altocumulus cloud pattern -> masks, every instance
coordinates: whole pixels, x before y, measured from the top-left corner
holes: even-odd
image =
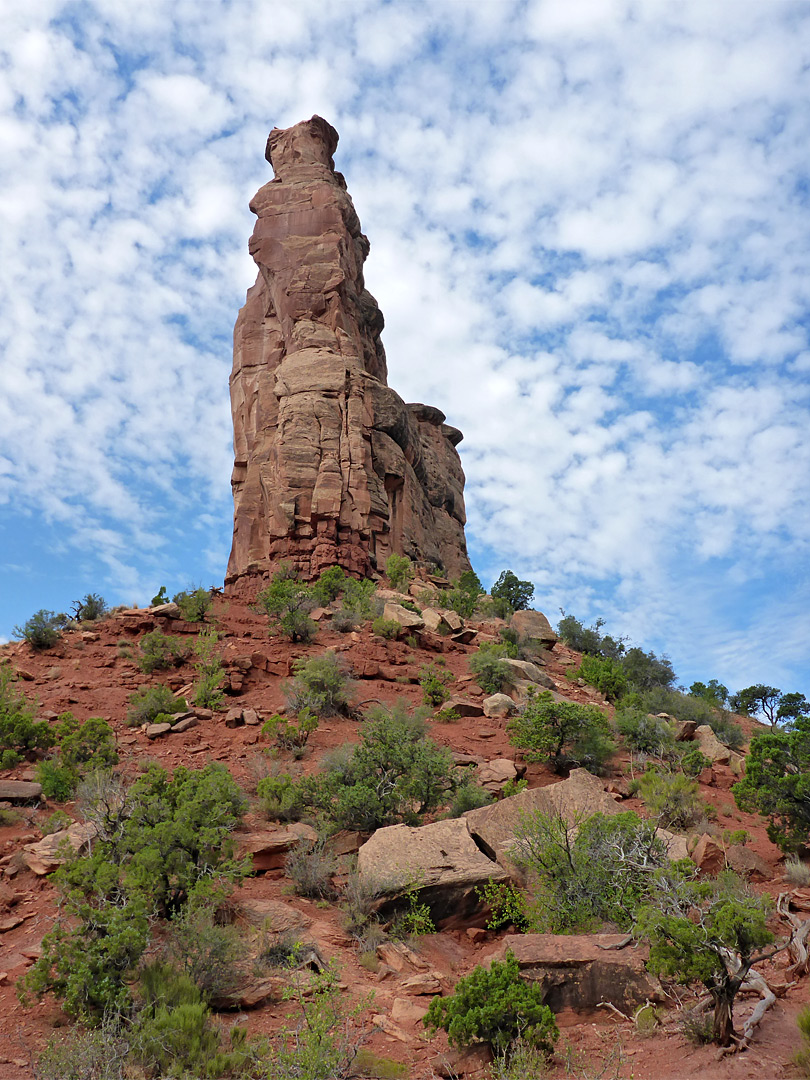
[[[809,693],[808,462],[808,144],[810,11],[805,4],[705,3],[351,2],[65,3],[6,0],[0,58],[0,476],[2,588],[0,636],[39,607],[60,608],[90,589],[114,601],[147,601],[157,586],[222,581],[230,539],[230,418],[226,391],[233,320],[255,270],[245,248],[252,226],[247,199],[272,174],[261,156],[268,130],[320,113],[342,134],[337,156],[372,244],[366,279],[387,318],[384,338],[393,382],[407,399],[436,402],[463,431],[471,558],[486,582],[507,566],[536,583],[538,604],[554,619],[560,606],[584,619],[607,615],[611,629],[670,654],[683,681],[717,677],[733,688],[762,680]]]

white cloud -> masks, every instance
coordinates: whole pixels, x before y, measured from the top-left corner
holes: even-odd
[[[807,564],[808,490],[807,310],[810,293],[806,161],[810,88],[802,42],[809,18],[803,7],[738,3],[733,20],[718,5],[602,2],[384,4],[369,0],[328,10],[316,2],[213,4],[68,5],[7,3],[0,104],[0,495],[5,509],[60,523],[63,540],[126,592],[150,589],[166,572],[198,578],[223,569],[230,535],[228,373],[232,320],[256,271],[245,251],[252,224],[246,201],[271,174],[262,157],[267,130],[320,112],[342,133],[337,157],[372,245],[366,280],[384,310],[391,382],[407,399],[434,401],[463,429],[471,537],[485,575],[507,563],[536,579],[552,618],[558,605],[583,616],[614,613],[616,628],[672,651],[678,666],[718,664],[701,676],[739,680],[755,661],[755,618],[804,626],[789,572]],[[805,678],[797,652],[786,646],[778,678]],[[769,582],[766,608],[755,582]]]

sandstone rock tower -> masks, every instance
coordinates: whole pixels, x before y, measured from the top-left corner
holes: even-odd
[[[438,408],[405,402],[387,384],[386,357],[380,338],[384,320],[373,296],[364,288],[363,265],[369,249],[342,175],[333,169],[338,133],[323,119],[314,115],[311,120],[270,132],[266,153],[276,177],[260,189],[249,206],[258,218],[248,247],[260,271],[235,324],[231,389],[235,458],[232,480],[235,507],[233,543],[226,580],[231,591],[240,591],[282,559],[290,560],[305,579],[335,563],[359,575],[381,566],[391,552],[407,555],[420,564],[435,564],[453,577],[469,567],[464,534],[463,470],[455,447],[462,437]]]

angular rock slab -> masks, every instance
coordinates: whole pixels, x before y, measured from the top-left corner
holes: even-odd
[[[504,868],[514,872],[511,856],[515,843],[515,832],[524,817],[539,811],[549,814],[561,814],[571,825],[578,817],[589,816],[598,812],[611,816],[622,811],[616,802],[604,789],[602,782],[585,769],[574,769],[566,780],[541,788],[532,788],[488,806],[466,812],[463,816],[469,831],[483,851],[497,860]]]
[[[609,1002],[624,1012],[631,1012],[646,1001],[664,1001],[662,987],[646,970],[647,950],[642,947],[610,948],[626,940],[626,934],[559,935],[526,934],[505,936],[487,960],[503,960],[508,949],[514,954],[519,964],[521,977],[543,989],[545,1003],[556,1013],[567,1007],[579,1011],[593,1009],[602,1002]]]
[[[484,909],[475,890],[491,879],[497,882],[509,880],[507,872],[481,852],[470,835],[465,819],[445,820],[414,828],[400,824],[380,829],[359,849],[358,870],[363,885],[377,892],[382,899],[381,911],[393,910],[396,900],[412,889],[416,891],[420,902],[428,904],[435,923],[448,925],[447,919],[458,925],[468,925],[470,917]]]

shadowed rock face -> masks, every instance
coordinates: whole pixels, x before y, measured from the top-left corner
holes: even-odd
[[[369,248],[341,174],[333,169],[338,135],[327,122],[318,116],[287,129],[273,129],[265,151],[276,178],[262,187],[249,205],[258,218],[248,247],[260,271],[236,320],[231,388],[235,457],[232,481],[235,507],[233,545],[225,584],[238,591],[281,560],[289,560],[306,579],[335,563],[356,574],[366,574],[395,551],[421,563],[434,563],[453,577],[469,567],[464,534],[463,470],[455,447],[462,437],[437,408],[404,402],[387,384],[386,358],[380,337],[384,320],[375,300],[365,288],[362,269]]]

